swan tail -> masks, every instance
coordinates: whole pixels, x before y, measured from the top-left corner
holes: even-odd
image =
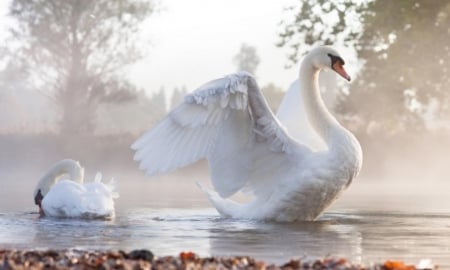
[[[103,180],[103,176],[101,172],[97,172],[94,178],[94,183],[103,183],[106,188],[108,192],[108,193],[111,197],[111,198],[115,199],[119,198],[119,194],[117,190],[117,185],[115,179],[113,178],[108,182],[106,183],[101,180]]]
[[[231,200],[222,198],[218,193],[214,191],[209,189],[197,182],[196,184],[200,189],[202,191],[207,195],[209,200],[213,205],[219,213],[221,215],[225,217],[236,217],[241,210],[242,206],[242,205]]]
[[[97,172],[94,179],[94,182],[98,183],[102,182],[102,174],[101,172]]]

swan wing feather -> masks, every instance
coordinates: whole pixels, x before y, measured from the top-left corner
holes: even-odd
[[[248,181],[255,163],[254,148],[263,145],[267,145],[265,154],[288,152],[292,144],[291,140],[285,130],[272,114],[253,78],[249,73],[239,72],[207,83],[185,97],[184,101],[166,116],[162,121],[136,141],[131,147],[136,151],[134,159],[140,162],[140,168],[150,175],[165,173],[187,165],[203,158],[208,158],[213,186],[220,196],[228,197],[246,185]]]

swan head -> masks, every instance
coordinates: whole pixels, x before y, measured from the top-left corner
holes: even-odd
[[[76,182],[82,183],[84,178],[84,169],[79,162],[74,160],[69,159],[65,159],[60,161],[55,164],[42,176],[35,189],[33,193],[34,203],[39,206],[41,212],[42,210],[41,205],[43,200],[45,196],[50,190],[53,185],[58,181],[60,177],[64,175],[68,175],[69,179]]]
[[[305,59],[307,58],[312,64],[316,69],[331,69],[349,82],[352,78],[349,76],[344,68],[345,62],[337,51],[331,47],[327,46],[321,46],[316,48],[309,52]]]

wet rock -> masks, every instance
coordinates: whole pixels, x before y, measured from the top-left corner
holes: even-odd
[[[135,250],[131,251],[128,255],[128,258],[134,260],[142,260],[150,262],[153,260],[154,256],[154,255],[151,251],[143,249],[139,250]]]

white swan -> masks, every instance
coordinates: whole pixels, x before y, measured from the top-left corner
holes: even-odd
[[[117,198],[118,194],[113,191],[113,187],[106,185],[101,182],[101,175],[97,174],[94,182],[88,183],[83,183],[84,177],[84,169],[80,166],[79,162],[69,159],[65,159],[58,162],[51,167],[45,175],[41,178],[36,187],[33,194],[34,196],[35,204],[39,206],[40,213],[45,216],[56,217],[79,218],[112,218],[115,214],[114,203],[113,199]],[[68,175],[68,179],[59,180],[63,175]]]
[[[245,72],[236,73],[207,83],[185,97],[184,102],[168,114],[160,123],[137,140],[132,146],[136,151],[134,159],[140,162],[140,167],[150,175],[167,172],[204,158],[208,160],[212,182],[215,191],[205,190],[211,202],[222,216],[238,218],[281,221],[314,220],[323,212],[352,181],[358,173],[362,164],[362,153],[360,145],[354,136],[342,126],[338,122],[326,108],[321,98],[318,85],[318,76],[321,69],[332,69],[350,82],[350,78],[343,67],[344,61],[336,50],[325,46],[316,48],[305,56],[300,68],[299,84],[308,122],[326,145],[326,150],[316,151],[292,137],[269,108],[253,76]],[[239,190],[250,192],[254,198],[249,203],[241,204],[226,198]]]

